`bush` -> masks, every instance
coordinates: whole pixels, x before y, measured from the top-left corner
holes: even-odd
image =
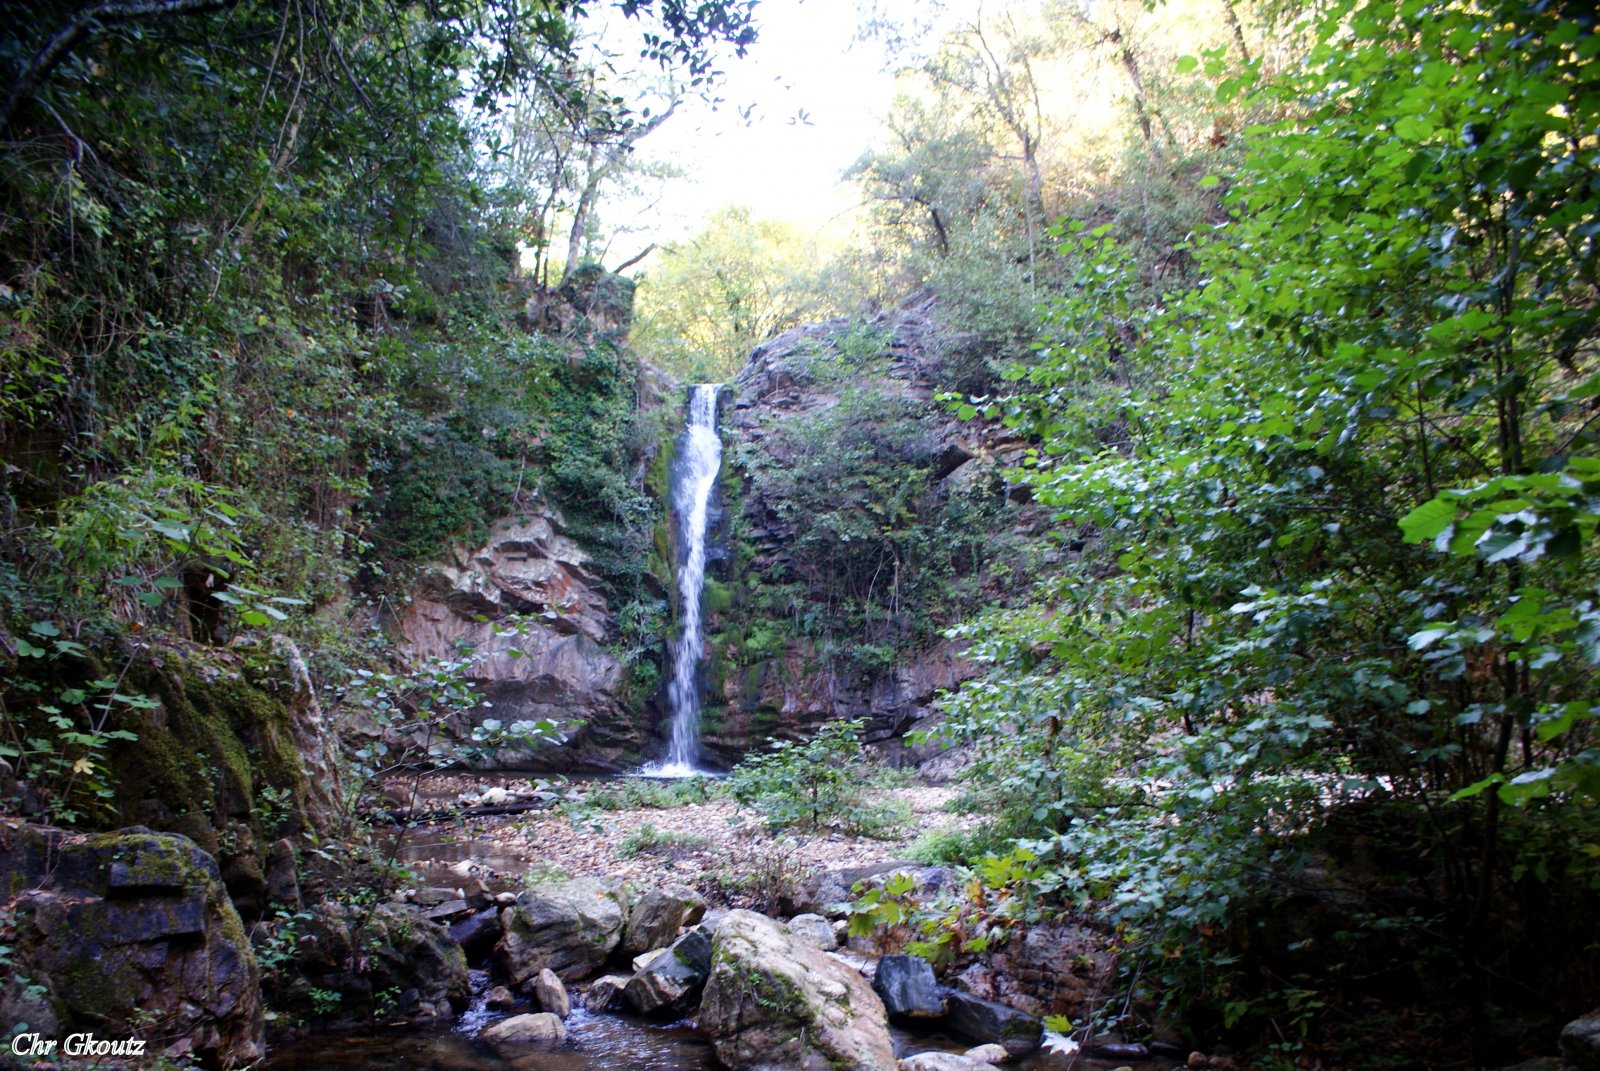
[[[745,758],[729,775],[725,791],[742,806],[760,810],[770,831],[791,827],[816,831],[827,827],[870,836],[881,836],[911,816],[903,803],[873,803],[861,792],[876,765],[862,748],[858,735],[865,722],[858,720],[835,722],[821,728],[810,740],[774,742],[770,751]]]

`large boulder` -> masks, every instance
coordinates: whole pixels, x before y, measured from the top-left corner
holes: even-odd
[[[1014,1056],[1037,1050],[1042,1042],[1043,1026],[1040,1020],[1020,1010],[992,1001],[988,1001],[960,991],[948,990],[946,996],[949,1028],[958,1035],[982,1043],[998,1043]]]
[[[502,916],[503,934],[494,952],[495,963],[517,988],[547,967],[565,981],[581,980],[599,971],[620,942],[627,905],[620,885],[591,878],[537,884],[524,891]]]
[[[882,1003],[859,973],[838,960],[793,937],[781,924],[752,911],[731,911],[716,931],[710,975],[700,1007],[699,1024],[711,1040],[719,1060],[732,1071],[893,1071],[897,1066]]]
[[[41,827],[10,825],[0,839],[0,886],[12,891],[12,962],[0,986],[0,1006],[31,1023],[31,1028],[64,1034],[91,1029],[102,1038],[146,1038],[149,1055],[193,1056],[222,1069],[248,1066],[263,1057],[263,1018],[258,968],[241,922],[226,894],[216,860],[184,836],[154,833],[137,827],[116,833],[81,836]]]
[[[470,1004],[471,984],[465,953],[446,928],[407,905],[388,902],[369,909],[335,904],[319,905],[304,933],[289,933],[297,952],[292,969],[279,971],[270,981],[275,1004],[299,1010],[317,1010],[314,990],[340,994],[330,1016],[336,1022],[367,1022],[376,1016],[425,1024],[451,1018]]]
[[[1600,1071],[1600,1009],[1569,1023],[1563,1028],[1560,1037],[1560,1051],[1565,1060],[1577,1071]]]
[[[891,1018],[929,1019],[942,1017],[946,1012],[946,1001],[929,963],[920,957],[907,955],[888,955],[879,960],[872,984],[874,990],[883,1002]]]
[[[560,1017],[551,1013],[541,1012],[510,1017],[485,1029],[481,1035],[483,1040],[497,1047],[508,1047],[526,1045],[547,1045],[559,1043],[566,1038],[566,1028]]]
[[[696,924],[705,914],[706,902],[698,892],[685,885],[676,884],[647,890],[634,905],[628,919],[622,950],[629,957],[671,945],[684,927]]]
[[[655,957],[629,980],[624,988],[624,996],[636,1011],[646,1015],[681,1014],[690,1010],[708,975],[711,961],[712,945],[710,935],[696,928],[684,935],[671,947]]]

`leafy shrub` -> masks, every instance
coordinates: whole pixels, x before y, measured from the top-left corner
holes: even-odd
[[[760,811],[768,828],[774,831],[792,827],[814,831],[829,827],[870,836],[884,835],[894,826],[910,819],[909,809],[901,802],[873,803],[861,791],[875,765],[863,749],[858,735],[865,721],[858,719],[827,724],[807,741],[773,741],[771,750],[746,757],[728,776],[725,791],[742,806]]]

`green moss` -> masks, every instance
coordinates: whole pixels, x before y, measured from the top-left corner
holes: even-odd
[[[722,613],[733,606],[735,595],[734,585],[722,583],[707,576],[703,584],[702,602],[703,612],[708,615]]]

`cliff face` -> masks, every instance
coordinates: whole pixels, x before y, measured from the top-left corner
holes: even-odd
[[[489,717],[504,723],[547,720],[556,724],[566,743],[554,748],[503,748],[476,758],[484,764],[511,767],[614,769],[636,760],[645,742],[644,718],[629,709],[624,692],[624,666],[604,644],[615,637],[615,626],[601,580],[589,568],[590,557],[566,534],[560,513],[546,506],[498,524],[482,547],[455,549],[449,561],[429,567],[398,624],[412,664],[458,657],[463,644],[475,654],[464,673],[484,705],[454,717],[449,727],[462,740]]]
[[[934,698],[975,673],[960,643],[942,637],[942,631],[985,602],[996,600],[1030,568],[1019,535],[1039,520],[1031,507],[1010,502],[1001,471],[1020,456],[1024,444],[955,418],[934,396],[953,376],[963,341],[946,336],[929,306],[881,314],[865,322],[835,321],[796,328],[757,348],[729,392],[724,411],[726,550],[707,588],[710,693],[703,725],[707,749],[728,761],[771,736],[803,736],[830,720],[864,718],[867,738],[897,763],[927,759],[937,747],[907,748],[900,738],[910,729],[930,727]]]

